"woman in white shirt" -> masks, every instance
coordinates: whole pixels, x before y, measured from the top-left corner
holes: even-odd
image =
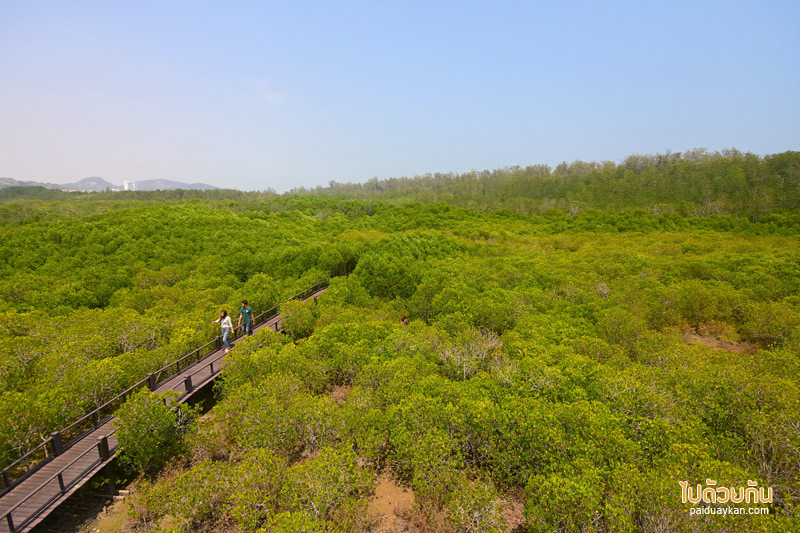
[[[228,353],[231,348],[230,344],[228,340],[228,336],[232,329],[232,324],[231,320],[226,311],[224,309],[220,311],[220,317],[211,323],[220,323],[222,332],[222,337],[223,343],[225,347],[225,353]]]

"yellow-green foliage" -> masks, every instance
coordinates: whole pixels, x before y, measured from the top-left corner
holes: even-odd
[[[129,465],[139,472],[152,472],[162,467],[174,456],[182,450],[184,443],[183,437],[189,430],[198,412],[189,405],[177,403],[177,393],[155,394],[145,389],[132,395],[118,410],[112,425],[119,443],[119,456],[122,463]]]
[[[245,530],[355,530],[361,526],[370,485],[378,473],[388,472],[413,491],[421,508],[455,531],[504,530],[505,505],[523,505],[529,531],[789,531],[796,527],[800,461],[800,262],[795,213],[775,211],[757,221],[729,216],[687,217],[673,214],[586,212],[571,216],[553,210],[542,216],[477,212],[440,204],[397,206],[332,199],[292,198],[239,203],[125,204],[81,219],[54,215],[67,207],[47,203],[48,224],[31,217],[1,227],[0,297],[5,302],[0,361],[0,441],[4,458],[12,458],[79,413],[104,400],[172,357],[218,333],[209,323],[223,306],[234,311],[243,297],[266,307],[328,276],[355,269],[349,278],[336,279],[316,304],[285,304],[287,335],[264,331],[240,342],[228,356],[217,405],[186,439],[184,472],[171,471],[143,492],[142,520],[157,522],[167,514],[179,519],[184,530],[236,527]],[[775,490],[769,516],[690,517],[678,482],[704,483],[707,478],[729,487],[756,481]],[[242,240],[238,227],[252,228]]]

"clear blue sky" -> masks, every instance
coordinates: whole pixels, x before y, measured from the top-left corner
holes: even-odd
[[[733,147],[762,155],[800,148],[800,1],[549,2],[370,2],[27,1],[0,0],[0,177],[63,183],[97,175],[117,184],[126,179],[170,179],[250,190],[277,189],[420,174],[580,160],[620,160],[629,154]]]

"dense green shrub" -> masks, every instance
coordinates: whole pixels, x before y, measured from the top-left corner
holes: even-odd
[[[354,513],[363,512],[361,497],[369,491],[372,481],[370,472],[358,466],[356,455],[350,450],[326,447],[321,450],[318,456],[304,463],[293,466],[286,471],[286,480],[285,501],[288,509],[301,512],[314,520],[331,519],[335,521],[347,521],[347,516]]]
[[[144,489],[142,503],[146,510],[146,520],[156,522],[166,516],[177,518],[185,529],[191,531],[204,522],[222,522],[229,513],[242,531],[255,531],[280,508],[283,483],[282,470],[285,464],[269,450],[259,449],[247,454],[241,461],[232,465],[208,460],[200,462],[181,474]]]
[[[602,531],[602,505],[604,481],[599,471],[594,467],[575,468],[569,465],[562,472],[545,475],[532,476],[526,487],[526,517],[530,526],[533,531],[553,531],[557,530],[589,532]]]
[[[226,400],[217,411],[219,418],[225,421],[230,441],[248,448],[267,447],[286,457],[291,457],[303,453],[311,453],[323,446],[334,442],[342,424],[341,415],[335,410],[332,399],[311,395],[296,377],[284,374],[270,374],[255,382],[242,384],[226,394]]]
[[[196,410],[185,404],[177,404],[176,393],[160,395],[145,390],[134,393],[117,412],[113,425],[119,444],[119,456],[122,462],[128,464],[140,472],[152,472],[160,468],[175,455],[183,449],[183,437],[189,430],[197,414]]]
[[[502,515],[498,495],[494,487],[490,484],[480,481],[473,483],[463,482],[448,496],[449,500],[445,507],[449,511],[456,531],[467,533],[478,532],[490,532],[499,533],[506,529]]]
[[[419,281],[419,274],[421,266],[411,258],[392,255],[379,255],[374,252],[361,257],[353,275],[368,291],[371,295],[381,298],[407,297],[411,295]]]
[[[285,330],[293,339],[297,339],[308,336],[313,329],[317,318],[315,313],[314,302],[307,303],[297,300],[293,300],[280,305],[280,312],[283,316],[282,321],[282,325]]]

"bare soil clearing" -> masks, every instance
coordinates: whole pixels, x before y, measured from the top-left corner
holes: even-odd
[[[384,473],[378,478],[374,494],[369,501],[368,507],[370,514],[376,517],[377,524],[373,530],[377,533],[403,532],[409,530],[408,524],[400,515],[402,511],[411,509],[414,504],[414,495],[411,489],[405,488],[395,483],[389,475]]]

